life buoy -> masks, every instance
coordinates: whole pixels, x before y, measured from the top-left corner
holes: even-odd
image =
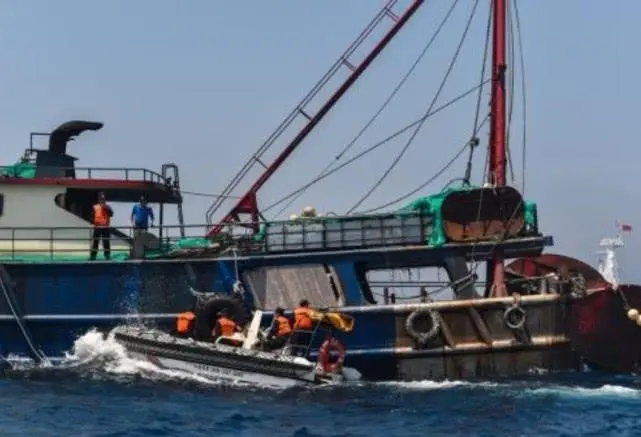
[[[436,337],[440,328],[440,319],[434,311],[430,309],[423,309],[421,310],[417,310],[411,313],[406,319],[405,328],[408,334],[421,345],[423,346]],[[426,332],[421,332],[417,329],[416,324],[420,319],[426,319],[428,323],[429,328]]]
[[[525,324],[527,316],[526,312],[519,306],[514,305],[505,310],[503,316],[504,322],[507,327],[511,329],[516,330],[523,328]]]
[[[325,374],[330,373],[340,373],[342,370],[345,357],[345,347],[338,339],[331,337],[323,342],[320,348],[318,359],[318,363],[320,368]],[[333,350],[338,356],[335,362],[330,362],[330,354]]]

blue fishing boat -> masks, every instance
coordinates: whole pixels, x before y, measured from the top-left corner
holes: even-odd
[[[356,40],[244,166],[207,212],[207,226],[184,224],[179,167],[170,162],[158,170],[81,168],[67,150],[69,141],[84,132],[101,130],[102,123],[82,120],[66,122],[48,133],[49,148],[38,150],[30,146],[18,164],[3,168],[0,180],[0,331],[0,352],[7,359],[28,357],[38,363],[59,360],[72,346],[75,339],[93,327],[106,331],[126,323],[150,324],[159,329],[170,329],[178,313],[193,306],[195,297],[209,296],[214,305],[228,305],[239,319],[247,316],[253,308],[264,313],[263,325],[268,325],[275,307],[294,308],[303,297],[314,307],[338,309],[356,320],[354,332],[343,339],[347,364],[372,379],[510,376],[535,369],[570,370],[580,368],[585,360],[613,371],[636,370],[641,355],[636,347],[641,330],[636,323],[641,302],[638,286],[614,287],[589,265],[569,257],[542,253],[554,240],[539,229],[536,203],[526,200],[516,188],[506,185],[508,134],[507,96],[512,92],[506,47],[516,5],[506,0],[491,1],[486,49],[491,46],[491,68],[472,89],[454,100],[491,88],[490,114],[477,127],[463,151],[470,150],[469,166],[460,184],[421,198],[419,192],[402,208],[374,214],[320,215],[311,207],[286,221],[266,221],[259,206],[258,192],[425,3],[415,0],[399,11],[396,0],[388,0]],[[93,230],[91,210],[101,192],[111,204],[136,202],[142,195],[159,209],[158,226],[148,232],[136,232],[124,227],[110,229],[111,259],[89,259]],[[448,275],[435,289],[452,291],[452,299],[434,300],[425,283],[415,282],[417,300],[400,304],[393,292],[369,279],[372,271],[442,268]],[[470,184],[470,169],[484,122],[489,122],[488,173],[481,185]],[[305,125],[269,164],[264,155],[301,119]],[[257,165],[264,171],[228,211],[221,210]],[[348,77],[321,106],[316,101],[338,72],[348,72]],[[355,57],[384,25],[389,27],[360,62]],[[166,226],[167,215],[175,210],[178,226]],[[611,354],[593,353],[602,347],[613,349]],[[615,344],[606,340],[615,334],[623,341]],[[431,106],[422,120],[441,109]],[[471,9],[470,20],[477,14],[477,0]],[[305,190],[304,186],[286,198],[290,199]],[[483,265],[486,279],[478,285]],[[420,127],[420,121],[403,130]],[[607,327],[617,325],[617,334]]]

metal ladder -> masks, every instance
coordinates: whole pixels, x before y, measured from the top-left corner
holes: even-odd
[[[35,347],[31,334],[25,325],[23,315],[20,309],[16,295],[15,288],[12,280],[4,265],[0,264],[0,288],[7,304],[7,306],[11,312],[22,334],[24,339],[27,344],[29,353],[31,357],[37,364],[41,364],[47,360],[43,353]]]
[[[292,331],[292,333],[283,347],[280,354],[287,355],[297,355],[306,358],[308,357],[310,349],[319,330],[321,325],[321,321],[317,321],[313,329],[311,330],[303,330],[297,329]],[[296,333],[310,333],[309,341],[305,344],[300,344],[292,343],[292,338],[294,338]],[[302,355],[297,354],[300,350],[304,351]]]
[[[174,163],[166,163],[162,165],[162,169],[161,171],[163,180],[168,183],[171,179],[171,186],[180,193],[180,179],[178,166]],[[178,217],[179,227],[181,238],[185,238],[185,230],[183,208],[182,199],[181,197],[181,202],[177,204],[177,211]]]
[[[400,15],[392,11],[398,0],[387,0],[385,4],[346,50],[276,129],[262,144],[223,190],[219,197],[212,203],[206,212],[207,225],[212,226],[207,236],[216,237],[230,222],[237,222],[242,225],[252,227],[258,232],[257,224],[260,218],[258,209],[257,194],[259,190],[271,177],[329,112],[332,108],[359,78],[422,4],[425,0],[414,0]],[[229,213],[216,224],[215,220],[217,212],[226,202],[245,178],[250,174],[255,167],[263,167],[262,174],[252,185],[244,195],[240,197]],[[329,99],[327,93],[334,83],[332,79],[342,72],[346,72],[347,76],[342,85],[329,94]],[[280,153],[270,162],[266,160],[267,151],[276,145]],[[379,33],[374,31],[385,25],[387,30],[381,40],[377,40]],[[359,60],[361,47],[371,47],[365,56]],[[250,222],[241,222],[239,214],[250,215]],[[301,129],[295,129],[299,124],[294,122],[302,119],[305,126]],[[292,131],[298,131],[297,135],[290,141],[283,143],[287,138],[291,138]],[[327,99],[322,105],[321,100]]]

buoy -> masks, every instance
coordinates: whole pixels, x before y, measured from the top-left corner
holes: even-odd
[[[627,311],[627,317],[631,320],[637,320],[639,317],[639,312],[637,309],[633,308],[632,308]]]

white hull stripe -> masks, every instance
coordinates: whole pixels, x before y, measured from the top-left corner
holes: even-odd
[[[143,354],[130,352],[131,356],[136,358],[145,359],[162,368],[194,374],[211,379],[254,384],[260,386],[284,388],[311,384],[311,381],[279,377],[275,376],[236,370],[210,365],[197,364],[165,357],[155,356],[146,356]]]

